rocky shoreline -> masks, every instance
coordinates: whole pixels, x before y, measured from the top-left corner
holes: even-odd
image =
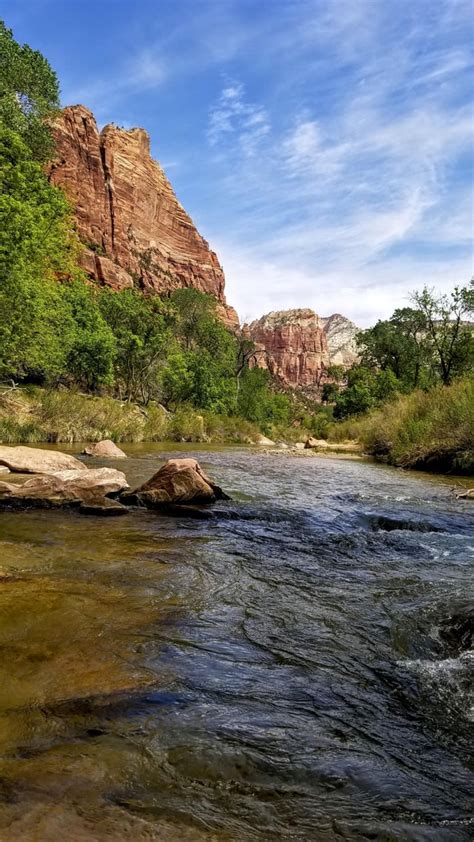
[[[203,471],[197,460],[190,458],[170,459],[146,482],[132,491],[123,472],[111,467],[90,468],[75,457],[61,452],[49,451],[28,447],[0,447],[0,466],[8,473],[32,475],[20,482],[0,481],[0,509],[60,508],[75,509],[86,515],[114,516],[127,514],[131,507],[142,507],[165,510],[171,506],[176,514],[176,507],[191,505],[205,506],[218,500],[230,500],[229,496]],[[118,450],[112,442],[102,442],[100,447],[95,449],[95,454],[104,457],[108,451],[115,458],[127,458],[123,450],[118,457],[114,450]]]

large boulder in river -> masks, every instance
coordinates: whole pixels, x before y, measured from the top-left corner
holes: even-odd
[[[197,461],[191,457],[181,459],[171,459],[163,466],[145,483],[134,491],[121,495],[121,501],[125,503],[135,503],[149,507],[165,507],[170,504],[205,503],[212,503],[219,499],[230,499],[227,495],[206,475]]]
[[[81,471],[71,470],[60,471],[55,474],[35,476],[20,484],[0,482],[0,508],[42,508],[77,507],[85,513],[110,514],[126,513],[126,509],[118,501],[110,500],[108,496],[129,487],[125,477],[121,472],[107,468],[102,469]]]
[[[111,440],[107,440],[103,440],[86,446],[83,451],[83,455],[102,458],[120,459],[127,458],[126,454]]]
[[[74,469],[78,471],[86,471],[87,467],[81,462],[73,456],[61,452],[25,446],[0,446],[0,465],[6,466],[11,472],[42,474],[50,474],[56,471]]]

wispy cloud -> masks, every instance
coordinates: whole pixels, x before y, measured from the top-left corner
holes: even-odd
[[[207,136],[210,145],[215,147],[221,144],[237,144],[246,156],[254,155],[257,145],[270,133],[270,123],[265,109],[261,106],[247,100],[244,85],[240,82],[233,80],[226,83],[216,104],[210,108]]]
[[[228,144],[227,167],[222,167],[221,188],[228,202],[234,202],[235,232],[216,237],[229,279],[230,293],[246,313],[257,316],[262,309],[309,305],[326,314],[332,306],[364,322],[393,309],[402,294],[426,282],[445,287],[472,273],[472,254],[469,250],[469,229],[472,224],[472,195],[468,189],[472,173],[473,114],[469,101],[469,70],[473,61],[463,40],[467,8],[464,3],[442,3],[438,16],[431,5],[420,1],[421,14],[396,14],[373,0],[345,0],[341,3],[308,3],[304,29],[300,28],[299,48],[304,56],[278,85],[278,101],[271,109],[266,101],[253,107],[264,109],[274,128],[259,143],[257,160],[242,161],[236,171],[234,149]],[[276,119],[275,110],[286,95],[285,119]],[[295,89],[305,92],[293,103],[290,95]],[[464,190],[458,182],[463,177],[469,181]]]

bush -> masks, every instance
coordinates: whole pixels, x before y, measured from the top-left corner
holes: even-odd
[[[340,424],[330,425],[330,440],[339,441],[343,438],[355,438],[360,440],[367,452],[384,458],[392,464],[403,467],[427,468],[447,471],[474,472],[474,378],[466,377],[456,381],[450,386],[439,385],[425,392],[420,390],[399,397],[391,403],[358,419],[351,419]]]

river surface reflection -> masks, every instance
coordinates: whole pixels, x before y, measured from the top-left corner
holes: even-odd
[[[57,512],[0,513],[0,840],[173,840],[200,841],[381,839],[386,840],[467,840],[472,838],[473,659],[466,630],[460,644],[450,631],[453,617],[472,630],[474,503],[454,500],[448,482],[349,459],[272,456],[238,448],[187,449],[234,499],[216,506],[213,520],[174,519],[140,509],[124,518],[104,519]],[[129,460],[115,465],[125,471],[131,485],[150,477],[166,454],[164,446],[128,446]]]

